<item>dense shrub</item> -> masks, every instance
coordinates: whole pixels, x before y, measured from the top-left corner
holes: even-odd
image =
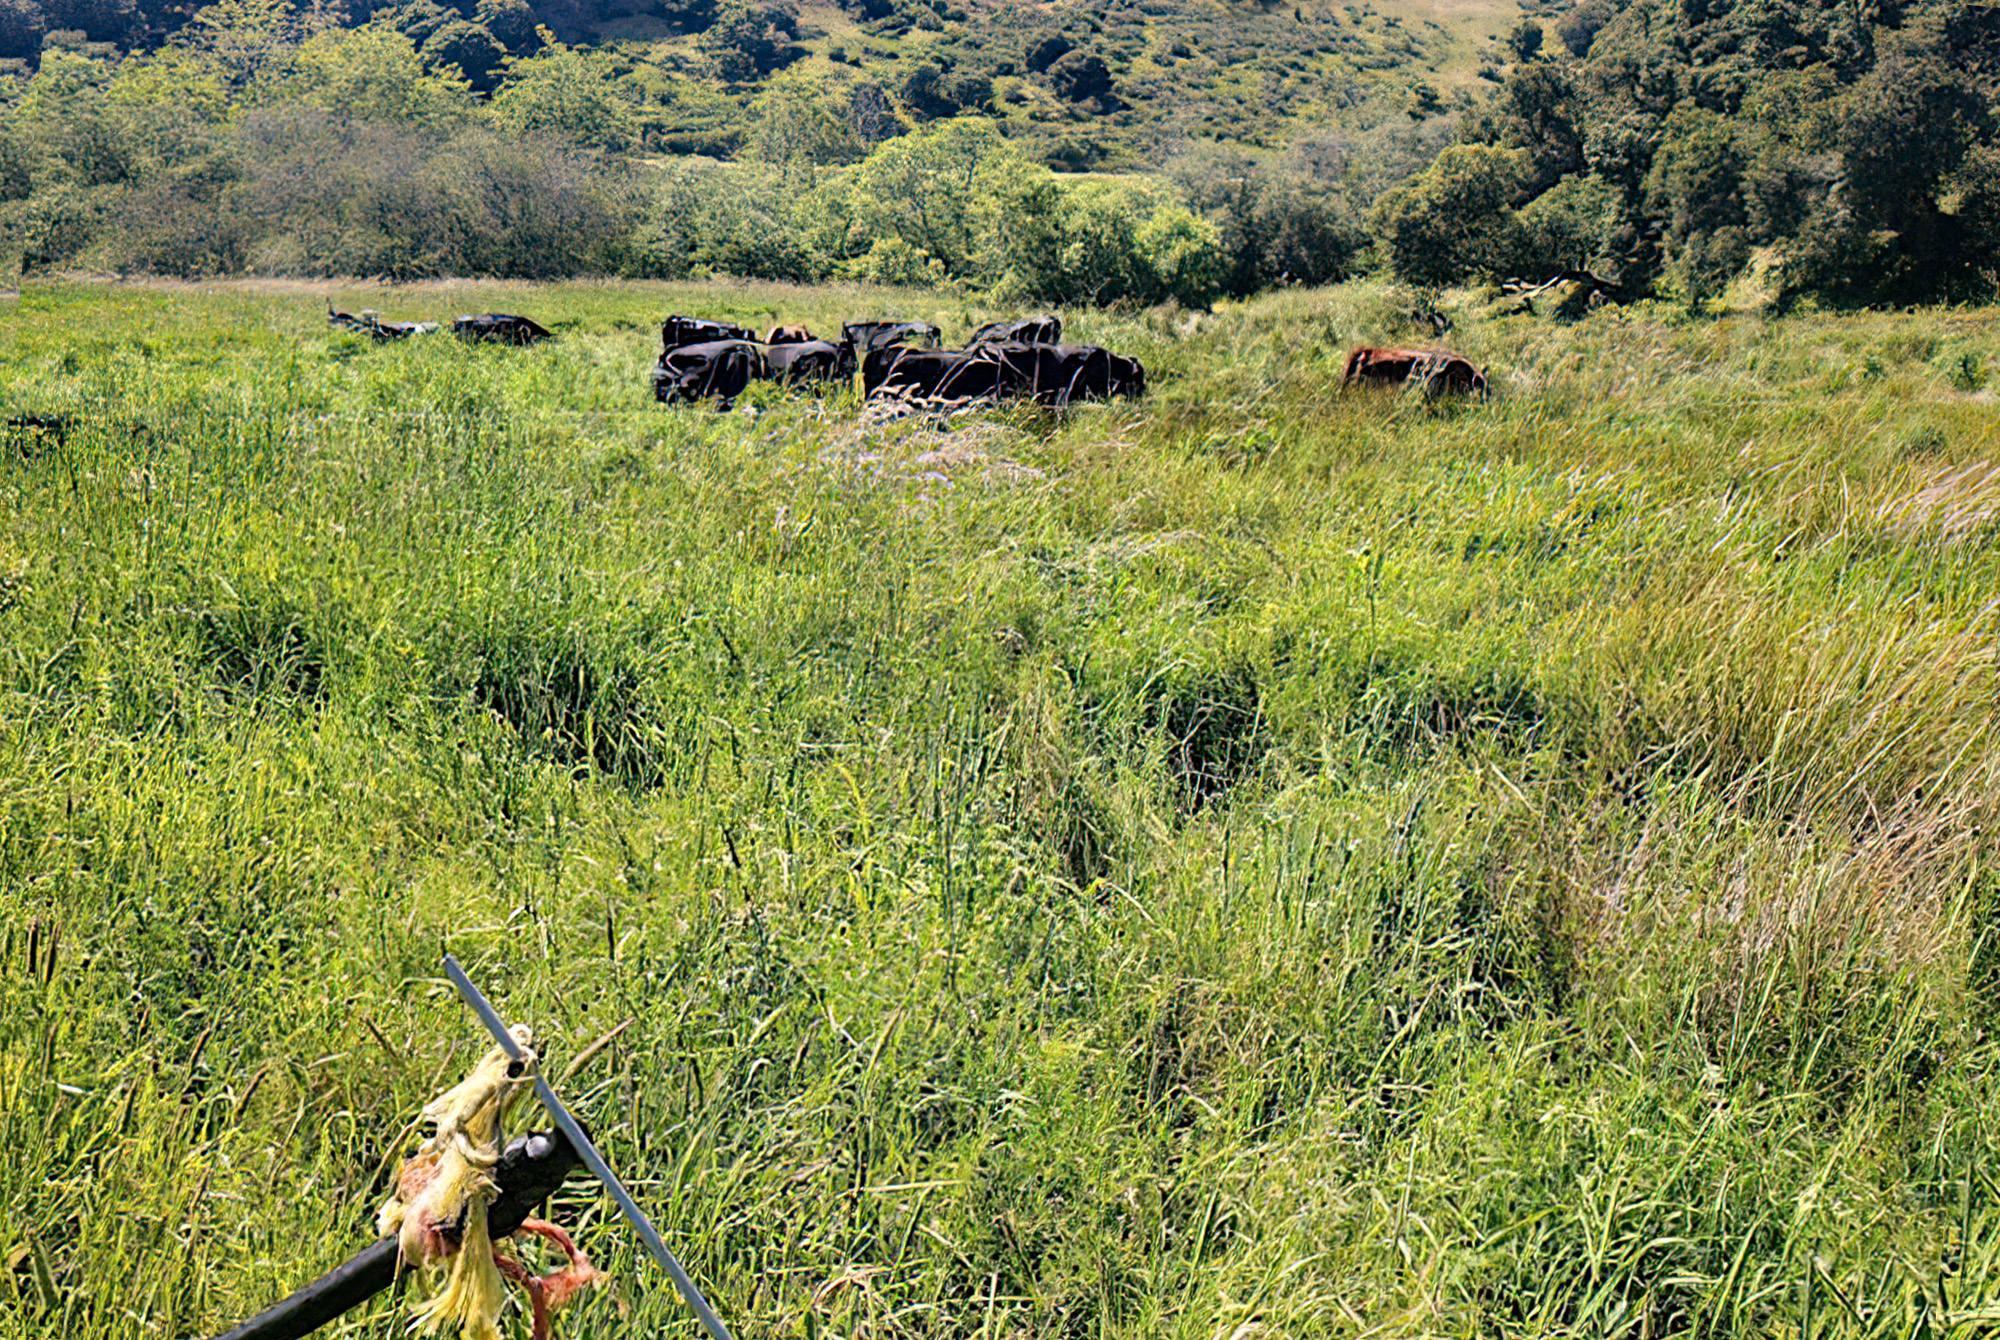
[[[1333,184],[1295,164],[1273,169],[1242,153],[1206,147],[1181,154],[1170,165],[1170,175],[1191,207],[1216,226],[1222,268],[1221,291],[1240,297],[1277,284],[1327,284],[1350,274],[1367,239],[1351,200]]]
[[[1521,162],[1519,153],[1490,146],[1462,145],[1447,148],[1421,176],[1381,197],[1369,222],[1384,244],[1396,273],[1419,283],[1454,284],[1478,274],[1495,274],[1511,266],[1520,249],[1518,226],[1508,205],[1518,185]]]

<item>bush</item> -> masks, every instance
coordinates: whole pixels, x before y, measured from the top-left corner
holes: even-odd
[[[829,263],[797,218],[783,171],[758,165],[675,164],[661,176],[648,220],[635,238],[625,272],[642,277],[683,278],[698,268],[747,277],[801,281],[825,277]]]
[[[1519,180],[1521,158],[1518,152],[1485,145],[1455,145],[1448,148],[1416,179],[1383,195],[1371,216],[1369,225],[1383,244],[1396,275],[1417,284],[1455,284],[1477,274],[1496,274],[1512,265],[1520,250],[1519,229],[1509,205]]]
[[[1025,174],[1002,204],[998,226],[1004,263],[995,285],[1004,297],[1047,303],[1156,303],[1172,298],[1185,306],[1205,308],[1220,294],[1226,265],[1217,228],[1144,183],[1091,181],[1063,187],[1048,178]]]
[[[1318,285],[1347,276],[1367,238],[1346,196],[1296,170],[1272,169],[1242,154],[1217,148],[1184,153],[1170,165],[1171,176],[1192,208],[1216,227],[1222,264],[1221,291],[1239,297],[1275,285],[1293,283]]]
[[[0,108],[0,202],[24,200],[29,197],[33,184],[33,160],[4,110]]]
[[[517,62],[491,105],[491,121],[496,129],[510,136],[554,137],[585,146],[617,151],[627,148],[636,137],[632,109],[617,80],[617,73],[609,53],[576,49],[551,40],[545,52]]]
[[[774,5],[744,3],[740,0],[724,7],[697,42],[721,79],[740,83],[765,76],[792,63],[805,53],[791,42],[797,32],[796,15],[789,9]]]

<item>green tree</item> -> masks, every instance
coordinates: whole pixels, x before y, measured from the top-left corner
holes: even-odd
[[[733,0],[719,9],[713,22],[697,41],[719,78],[732,82],[747,82],[781,69],[803,55],[803,49],[792,44],[797,32],[797,15],[787,7],[748,0]]]
[[[540,44],[534,12],[525,0],[480,0],[475,15],[476,22],[482,26],[513,55],[525,55],[536,49]]]
[[[1370,215],[1370,229],[1381,242],[1394,273],[1407,280],[1425,284],[1454,284],[1476,275],[1499,273],[1515,262],[1520,250],[1518,227],[1509,204],[1518,190],[1523,164],[1520,152],[1486,145],[1448,146],[1421,175],[1383,195]]]
[[[359,28],[322,32],[300,44],[281,90],[287,98],[323,108],[341,118],[385,121],[445,130],[474,119],[477,109],[467,82],[449,73],[429,74],[410,39],[387,22],[377,21]]]
[[[1101,54],[1087,50],[1073,50],[1057,59],[1047,67],[1046,72],[1052,88],[1058,96],[1072,103],[1083,103],[1094,100],[1105,111],[1115,110],[1111,69]]]
[[[135,153],[119,119],[107,105],[107,89],[113,72],[105,62],[58,50],[45,51],[39,68],[14,107],[27,143],[51,165],[57,178],[84,187],[128,181],[136,166]]]
[[[1791,243],[1785,266],[1788,291],[1809,292],[1840,302],[1871,303],[1926,301],[1988,295],[1982,276],[1989,240],[1976,236],[1946,203],[1975,148],[1993,142],[1992,115],[1971,74],[1951,66],[1935,50],[1892,49],[1843,99],[1838,137],[1842,175]]]
[[[156,192],[163,212],[170,197],[205,205],[216,201],[241,176],[240,148],[228,124],[233,111],[223,82],[209,65],[187,49],[167,47],[146,56],[134,56],[122,61],[104,91],[103,114],[122,144],[134,182]]]
[[[483,26],[460,19],[453,19],[436,30],[423,44],[420,54],[424,67],[438,72],[454,71],[473,88],[489,94],[499,83],[502,65],[508,58],[507,48]]]
[[[1691,305],[1715,295],[1749,259],[1749,238],[1741,182],[1744,161],[1736,143],[1735,125],[1719,114],[1694,106],[1678,107],[1668,119],[1665,137],[1654,159],[1652,182],[1656,199],[1654,213],[1667,218],[1666,276],[1673,289]]]
[[[1518,66],[1508,75],[1495,101],[1501,138],[1508,147],[1520,149],[1524,156],[1524,191],[1537,194],[1563,178],[1584,170],[1586,163],[1581,125],[1584,114],[1582,97],[1569,67],[1546,61],[1536,61]]]
[[[615,59],[609,52],[573,48],[557,41],[543,29],[544,51],[512,62],[503,86],[491,102],[490,117],[493,126],[508,135],[553,135],[577,144],[620,151],[632,144],[635,133],[633,111],[620,86]]]
[[[25,200],[32,191],[34,174],[34,159],[16,123],[10,104],[0,103],[0,203]]]
[[[855,83],[849,92],[845,120],[850,134],[863,150],[870,150],[885,140],[902,133],[905,128],[898,118],[894,105],[880,86],[871,80],[864,79]]]
[[[1149,272],[1145,288],[1129,296],[1140,301],[1176,300],[1182,307],[1207,309],[1221,292],[1225,263],[1217,228],[1176,203],[1162,203],[1156,207],[1136,234],[1136,242]]]
[[[994,200],[989,185],[1019,161],[1018,151],[1002,138],[990,120],[962,118],[940,123],[934,130],[894,138],[877,147],[855,171],[849,241],[842,254],[861,254],[879,237],[896,236],[927,258],[936,258],[951,275],[975,275],[986,270]]]
[[[1621,218],[1619,193],[1605,180],[1593,175],[1567,178],[1516,211],[1519,264],[1530,278],[1543,278],[1562,271],[1595,269],[1600,263],[1616,232]]]
[[[742,157],[777,166],[787,182],[809,181],[816,167],[852,162],[861,156],[861,147],[842,116],[844,105],[841,93],[810,77],[787,75],[776,79],[753,103],[743,142]]]
[[[298,11],[286,0],[216,0],[196,12],[176,39],[204,54],[233,89],[242,90],[284,70],[300,40],[329,25],[323,14]]]

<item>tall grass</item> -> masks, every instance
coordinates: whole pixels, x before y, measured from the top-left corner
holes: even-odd
[[[445,287],[334,293],[397,317],[526,308],[564,338],[527,352],[328,335],[319,291],[29,286],[0,376],[8,413],[69,417],[68,438],[0,443],[0,1329],[16,1335],[207,1335],[362,1246],[412,1116],[482,1045],[436,966],[447,947],[540,1039],[554,1069],[611,1037],[563,1086],[741,1335],[1971,1335],[2000,1315],[1994,1150],[1993,606],[1990,413],[1941,350],[1989,354],[1987,313],[1687,323],[1641,311],[1561,326],[1460,316],[1461,342],[1505,390],[1482,406],[1340,392],[1346,345],[1397,338],[1401,296],[1369,285],[1280,296],[1213,313],[1070,314],[1073,334],[1142,356],[1157,389],[1141,404],[863,429],[847,391],[820,401],[755,389],[733,417],[649,403],[654,322],[673,309],[757,322],[907,314],[961,331],[990,314],[935,295],[762,287]],[[620,1283],[564,1320],[573,1336],[694,1332],[602,1198],[575,1183],[555,1208]],[[394,1326],[386,1300],[334,1328],[356,1336]]]

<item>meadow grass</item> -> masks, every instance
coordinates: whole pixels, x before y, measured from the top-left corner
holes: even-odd
[[[654,406],[646,374],[668,311],[826,328],[872,314],[935,319],[955,336],[994,312],[939,294],[749,286],[168,287],[31,284],[11,307],[0,386],[8,414],[72,415],[67,442],[14,431],[0,454],[0,1334],[201,1337],[254,1312],[363,1245],[415,1113],[485,1046],[438,969],[449,948],[543,1047],[564,1088],[740,1336],[1969,1335],[2000,1323],[2000,1190],[1994,1169],[1996,581],[1995,312],[1698,320],[1642,309],[1562,325],[1461,315],[1458,346],[1493,369],[1490,404],[1341,392],[1346,347],[1401,338],[1407,298],[1373,284],[1271,297],[1213,312],[1073,313],[1070,336],[1138,354],[1154,386],[1144,402],[862,428],[851,391],[814,399],[755,387],[734,415]],[[620,1283],[564,1317],[570,1336],[695,1334],[671,1289],[581,1181],[554,1208]],[[523,309],[563,335],[539,350],[374,344],[324,328],[322,298],[404,319]],[[329,1333],[397,1334],[386,1299]]]

